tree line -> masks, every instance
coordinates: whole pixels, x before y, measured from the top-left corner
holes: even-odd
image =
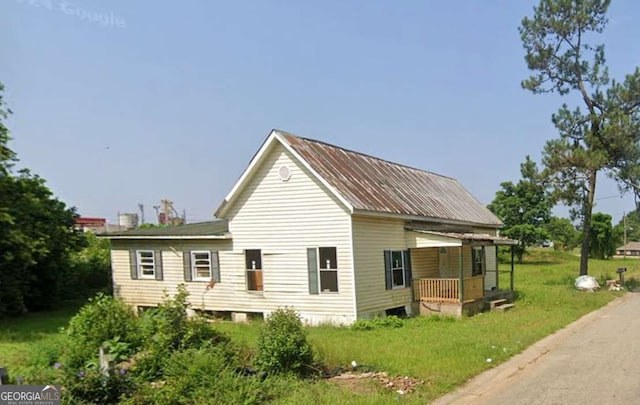
[[[610,0],[543,0],[533,9],[533,16],[524,18],[519,28],[527,65],[532,75],[522,81],[522,87],[536,94],[554,93],[578,101],[574,107],[564,102],[551,118],[559,137],[547,141],[542,152],[542,170],[528,156],[521,169],[522,180],[516,184],[504,182],[489,208],[505,221],[505,234],[521,241],[516,249],[520,260],[527,246],[540,243],[547,238],[557,238],[570,248],[576,241],[576,235],[571,236],[573,222],[577,223],[578,240],[581,251],[580,275],[588,274],[588,257],[606,258],[613,254],[619,231],[612,228],[610,214],[593,212],[598,174],[605,175],[617,181],[621,192],[633,192],[637,202],[640,195],[640,68],[636,68],[621,80],[611,79],[605,57],[605,45],[591,42],[606,29]],[[551,218],[550,210],[558,202],[570,207],[570,219]]]
[[[107,288],[110,281],[110,270],[108,241],[99,240],[93,235],[87,236],[74,228],[74,222],[77,212],[55,197],[43,178],[24,168],[16,170],[17,154],[8,146],[11,139],[9,131],[5,123],[11,113],[3,97],[4,87],[0,82],[0,316],[50,308],[62,300],[74,298]]]

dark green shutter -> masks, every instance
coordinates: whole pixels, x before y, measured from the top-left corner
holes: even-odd
[[[130,255],[130,273],[131,279],[135,280],[138,279],[137,258],[137,254],[135,250],[131,250],[129,251]]]
[[[309,294],[319,294],[318,270],[317,261],[317,252],[316,248],[307,248],[308,264],[309,289]]]
[[[191,260],[191,255],[189,251],[184,251],[183,254],[183,264],[184,280],[187,281],[192,281]]]
[[[159,281],[163,281],[163,270],[162,255],[162,251],[160,250],[155,250],[154,253],[154,265],[155,279]]]
[[[412,276],[411,261],[410,252],[409,250],[405,250],[404,252],[403,250],[404,262],[404,269],[405,287],[410,287],[412,284]]]
[[[385,286],[387,290],[389,290],[393,288],[392,274],[391,251],[385,249],[384,254],[385,277]]]
[[[219,284],[220,281],[220,271],[219,260],[219,256],[217,251],[211,251],[211,267],[212,275],[211,273],[212,280]]]

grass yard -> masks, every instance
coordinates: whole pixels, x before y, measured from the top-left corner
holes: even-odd
[[[8,367],[11,376],[32,376],[40,380],[46,380],[46,376],[53,371],[52,367],[63,343],[63,337],[59,332],[61,327],[65,327],[70,318],[74,315],[78,308],[76,304],[52,311],[32,313],[20,318],[6,318],[0,320],[0,367]]]
[[[450,318],[420,317],[405,320],[401,328],[382,328],[366,331],[332,327],[308,328],[309,338],[315,350],[329,367],[346,366],[353,360],[367,368],[388,372],[391,376],[407,376],[425,381],[414,393],[401,396],[394,391],[382,388],[380,383],[370,380],[360,380],[340,383],[330,380],[313,382],[293,381],[285,388],[276,403],[364,403],[425,403],[453,389],[477,374],[506,360],[540,339],[595,309],[599,308],[622,294],[602,290],[593,294],[574,291],[573,281],[578,273],[579,259],[574,255],[541,248],[525,259],[525,263],[517,266],[515,284],[518,295],[515,308],[505,313],[487,313],[459,320]],[[75,310],[69,309],[30,315],[24,318],[2,320],[0,328],[0,366],[7,366],[12,375],[28,375],[36,373],[44,378],[51,370],[62,340],[58,332]],[[626,278],[640,279],[640,260],[590,261],[590,274],[600,280],[617,277],[615,270],[619,267],[628,267]],[[229,333],[235,341],[251,348],[255,348],[261,323],[239,324],[220,322],[214,324],[214,328]],[[504,274],[500,285],[509,285]],[[501,264],[501,269],[507,269],[507,264]]]
[[[487,313],[459,320],[434,317],[419,317],[406,320],[402,328],[355,331],[345,328],[323,327],[309,328],[309,338],[312,344],[330,366],[346,366],[353,361],[393,375],[410,376],[425,381],[417,392],[402,398],[405,403],[424,403],[442,395],[486,369],[494,367],[537,341],[589,312],[606,304],[622,294],[602,290],[596,293],[577,292],[572,286],[579,269],[579,258],[569,253],[555,252],[551,249],[540,249],[533,252],[522,265],[516,265],[515,284],[518,295],[515,308],[505,313]],[[293,388],[288,396],[281,399],[281,403],[313,402],[318,403],[388,403],[397,401],[398,394],[373,387],[340,386],[326,381],[318,384],[306,384]],[[619,267],[628,267],[626,278],[640,278],[640,260],[590,261],[590,274],[598,279],[617,278],[615,270]],[[255,346],[260,324],[243,325],[222,323],[215,326],[242,340],[250,346]],[[508,280],[504,274],[500,285],[508,286]],[[501,264],[501,269],[507,269],[509,265]]]

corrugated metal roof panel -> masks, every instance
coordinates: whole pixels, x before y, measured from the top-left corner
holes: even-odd
[[[395,163],[321,142],[278,131],[295,151],[302,156],[313,169],[333,187],[357,210],[414,216],[471,223],[492,226],[501,226],[502,222],[473,196],[455,179]]]

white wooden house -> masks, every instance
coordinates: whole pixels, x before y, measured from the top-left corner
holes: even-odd
[[[154,306],[162,300],[164,290],[173,295],[179,283],[186,283],[193,307],[242,317],[246,314],[266,315],[279,307],[292,305],[310,324],[329,323],[348,324],[358,319],[394,313],[443,312],[461,314],[467,304],[481,302],[486,296],[499,290],[497,271],[497,245],[513,242],[499,236],[501,221],[452,178],[405,166],[324,143],[273,130],[216,212],[217,221],[164,228],[140,229],[111,235],[114,293],[136,307]]]

